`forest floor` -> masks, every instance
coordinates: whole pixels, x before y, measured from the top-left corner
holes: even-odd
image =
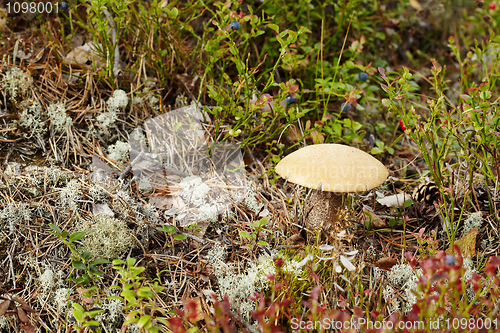
[[[500,24],[500,14],[494,1],[341,1],[282,3],[275,2],[127,1],[18,2],[1,0],[0,5],[0,248],[0,331],[5,332],[86,332],[291,332],[365,332],[387,332],[418,331],[495,331],[500,312],[498,260],[500,111],[498,90],[500,39],[495,32]],[[308,228],[309,198],[317,191],[281,178],[274,169],[286,156],[306,146],[331,143],[349,145],[372,155],[386,167],[390,176],[376,189],[346,195],[335,223],[327,220],[323,229]]]

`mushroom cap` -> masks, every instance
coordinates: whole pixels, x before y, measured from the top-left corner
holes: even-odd
[[[276,167],[276,172],[282,177],[289,181],[309,188],[332,192],[341,193],[363,192],[374,188],[382,184],[388,176],[388,171],[384,165],[372,156],[356,148],[344,145],[336,144],[319,144],[305,147],[294,152],[288,155],[280,161]]]

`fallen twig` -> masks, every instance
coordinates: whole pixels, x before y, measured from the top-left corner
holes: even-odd
[[[119,178],[119,180],[123,180],[125,177],[131,170],[135,163],[136,164],[139,160],[139,158],[143,156],[144,151],[140,151],[139,155],[128,165],[120,175]]]

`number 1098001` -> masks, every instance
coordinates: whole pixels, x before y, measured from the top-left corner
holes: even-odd
[[[23,13],[40,14],[47,13],[45,14],[57,13],[61,10],[67,9],[68,5],[65,1],[60,3],[58,2],[53,3],[48,1],[44,2],[43,0],[38,2],[11,2],[7,3],[7,14],[18,14]]]

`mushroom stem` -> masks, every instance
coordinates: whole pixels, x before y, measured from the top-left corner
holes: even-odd
[[[342,206],[344,199],[344,194],[337,193],[317,190],[315,190],[311,195],[307,205],[305,221],[306,227],[309,229],[327,229],[338,221],[338,211]]]

